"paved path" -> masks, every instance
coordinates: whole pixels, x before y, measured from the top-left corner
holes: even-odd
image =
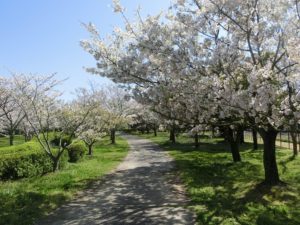
[[[125,160],[120,164],[115,173],[108,176],[103,180],[95,183],[92,188],[84,192],[75,200],[60,208],[43,220],[37,223],[41,225],[94,225],[98,224],[107,225],[172,225],[183,224],[190,225],[195,224],[193,213],[184,207],[187,201],[182,189],[171,172],[173,165],[171,158],[156,145],[148,140],[138,138],[138,137],[126,135],[125,137],[131,146],[131,150]]]

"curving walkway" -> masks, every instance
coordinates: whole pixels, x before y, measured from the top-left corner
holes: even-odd
[[[128,155],[113,174],[109,175],[103,180],[95,183],[92,188],[83,192],[77,199],[60,208],[43,220],[37,223],[41,225],[94,225],[98,224],[107,225],[175,225],[183,224],[190,225],[195,224],[194,219],[196,216],[185,207],[187,200],[182,189],[171,172],[173,165],[171,158],[155,144],[148,140],[129,135],[124,135],[132,148]]]

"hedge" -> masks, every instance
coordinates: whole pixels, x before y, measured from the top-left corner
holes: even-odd
[[[51,141],[51,144],[55,146],[59,146],[60,142],[60,140],[63,146],[67,146],[71,144],[70,136],[68,135],[63,135],[61,138],[59,135],[55,134],[54,133],[53,138]]]
[[[44,152],[39,143],[35,142],[29,142],[24,144],[15,146],[5,147],[0,148],[0,180],[16,179],[25,178],[29,177],[40,176],[50,172],[53,170],[53,165],[52,161],[48,155]],[[65,157],[61,157],[63,158],[61,165],[62,166],[64,165],[63,161],[65,161]]]
[[[69,162],[76,162],[80,160],[84,155],[87,151],[87,148],[84,142],[83,141],[75,140],[67,147],[69,158]]]

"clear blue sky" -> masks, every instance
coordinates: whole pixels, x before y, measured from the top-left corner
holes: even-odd
[[[84,51],[79,45],[79,41],[83,39],[87,39],[89,36],[85,29],[81,26],[81,22],[87,23],[90,22],[95,23],[103,35],[109,34],[115,26],[122,26],[122,21],[120,15],[113,13],[111,6],[111,0],[30,0],[24,1],[20,0],[0,0],[0,75],[9,76],[11,71],[23,73],[50,74],[56,72],[58,78],[69,78],[61,89],[64,90],[66,100],[71,98],[70,93],[77,87],[86,86],[89,81],[95,81],[101,83],[107,83],[108,81],[102,78],[86,73],[83,68],[96,65],[94,59]],[[155,14],[169,7],[171,0],[121,0],[122,5],[127,9],[126,13],[130,19],[133,17],[135,9],[141,4],[143,15]]]

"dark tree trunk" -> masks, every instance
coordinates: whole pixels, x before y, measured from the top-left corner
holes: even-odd
[[[10,131],[9,134],[9,145],[12,146],[14,145],[14,131]]]
[[[265,177],[264,184],[272,186],[280,183],[276,159],[276,148],[275,146],[277,133],[278,133],[275,129],[271,128],[270,127],[267,131],[263,129],[260,129],[259,132],[262,137],[264,144],[263,163],[264,163]]]
[[[150,132],[149,128],[147,127],[146,129],[146,133],[149,134]]]
[[[258,149],[257,134],[257,130],[253,128],[252,130],[253,144],[253,150],[257,150]]]
[[[170,131],[170,138],[169,138],[172,144],[173,142],[173,145],[176,141],[175,133],[175,129],[173,127]]]
[[[93,143],[92,145],[88,145],[88,155],[90,155],[91,156],[93,152],[92,150],[94,149],[92,149]]]
[[[241,157],[240,155],[239,148],[241,137],[243,130],[239,128],[235,131],[229,127],[227,128],[227,132],[228,142],[229,140],[232,156],[234,162],[238,162],[241,161]]]
[[[59,170],[59,165],[60,157],[56,157],[58,158],[52,158],[53,164],[53,172],[55,172]]]
[[[24,136],[25,142],[27,142],[31,140],[31,135],[30,134],[26,134],[25,132]]]
[[[200,148],[199,147],[199,136],[197,132],[194,136],[195,146],[196,149]]]
[[[240,142],[241,144],[245,143],[244,130],[242,130],[240,136]]]
[[[219,127],[221,136],[220,137],[224,138],[224,142],[229,142],[228,135],[228,133],[227,128],[222,126],[223,127]]]
[[[293,145],[293,156],[297,156],[298,155],[297,142],[297,133],[295,132],[291,132],[292,141]]]
[[[239,143],[235,141],[234,141],[230,143],[232,156],[233,157],[233,161],[236,162],[240,162],[241,160],[239,149]]]
[[[111,129],[111,144],[115,144],[116,143],[115,140],[115,129],[113,129],[115,128]]]
[[[157,129],[155,128],[153,129],[154,133],[155,138],[157,135]]]

